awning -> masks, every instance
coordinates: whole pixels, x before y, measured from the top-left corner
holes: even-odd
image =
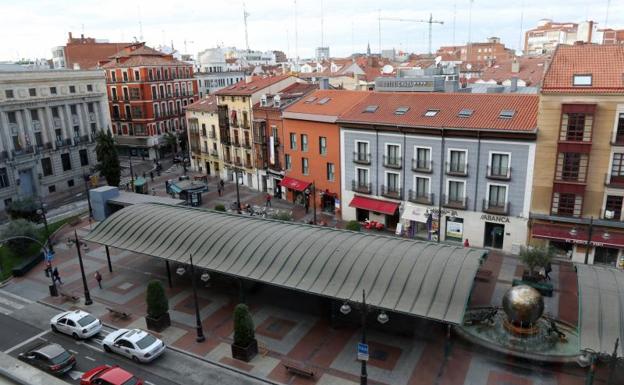
[[[579,244],[587,245],[589,227],[585,225],[580,226],[552,224],[537,223],[532,226],[532,237],[536,238],[547,239]],[[624,232],[616,231],[602,227],[593,226],[592,232],[591,245],[599,247],[605,247],[624,248]]]
[[[391,202],[360,196],[355,196],[350,203],[349,206],[390,215],[393,215],[396,211],[400,203]]]
[[[145,179],[141,177],[137,177],[134,182],[135,187],[139,187],[143,186],[146,182],[146,179]]]
[[[429,214],[427,213],[428,207],[409,203],[406,203],[404,211],[402,215],[402,219],[406,220],[419,222],[423,223],[427,223],[428,217],[429,219]]]
[[[579,317],[580,349],[591,349],[599,353],[612,354],[616,339],[620,339],[617,356],[624,356],[624,349],[622,341],[624,341],[624,272],[613,268],[591,265],[577,264],[579,303]]]
[[[286,176],[280,181],[280,185],[284,187],[292,189],[298,191],[304,191],[310,184],[310,182],[303,181],[290,177]]]
[[[182,191],[180,187],[178,187],[175,183],[174,185],[173,183],[169,185],[169,188],[171,192],[179,194]]]

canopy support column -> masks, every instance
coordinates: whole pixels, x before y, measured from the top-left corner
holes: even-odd
[[[106,244],[105,248],[108,265],[109,272],[111,273],[113,272],[112,267],[110,256],[109,248]]]

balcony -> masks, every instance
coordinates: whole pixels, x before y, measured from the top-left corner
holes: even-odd
[[[211,149],[210,152],[210,156],[215,157],[213,158],[218,158],[218,151],[214,149]]]
[[[390,187],[383,185],[381,185],[381,195],[388,198],[400,200],[402,199],[402,189],[399,187]]]
[[[468,176],[468,164],[459,164],[447,162],[445,164],[446,174],[450,176],[460,176],[464,177]]]
[[[224,158],[224,162],[227,163],[232,164],[232,159],[227,153]]]
[[[241,145],[240,141],[236,140],[233,140],[235,141],[231,144],[235,147],[241,147]]]
[[[495,166],[493,167],[488,165],[487,168],[487,173],[486,175],[488,179],[499,180],[510,180],[511,178],[511,167],[503,167]]]
[[[252,162],[249,160],[245,160],[243,166],[248,169],[252,169],[253,167]]]
[[[71,139],[57,139],[56,143],[56,147],[59,148],[67,147],[72,145],[72,143]]]
[[[353,162],[357,164],[370,165],[371,163],[371,154],[367,153],[353,152]]]
[[[216,133],[212,131],[211,131],[209,132],[208,133],[208,137],[211,139],[216,139]]]
[[[605,173],[605,186],[607,187],[624,189],[624,175],[613,175],[609,173]]]
[[[429,205],[433,205],[434,203],[434,194],[432,193],[426,194],[428,193],[420,193],[416,191],[410,189],[408,193],[408,199],[410,202],[424,204]]]
[[[11,152],[13,157],[17,157],[24,156],[35,153],[35,147],[33,146],[23,146],[23,147],[16,149],[12,150]]]
[[[220,141],[221,143],[228,146],[232,144],[231,139],[229,137],[222,135],[221,134]]]
[[[492,202],[483,198],[482,207],[482,211],[486,213],[494,214],[499,215],[508,215],[509,213],[510,203],[506,201],[503,205],[498,202]]]
[[[371,194],[372,190],[372,186],[371,183],[362,183],[358,181],[354,180],[352,180],[352,191],[360,193],[369,194]]]
[[[433,169],[433,164],[432,160],[412,159],[412,171],[416,172],[427,173],[432,173]]]
[[[442,204],[444,207],[451,208],[459,209],[463,210],[467,208],[468,199],[465,197],[450,197],[446,195],[442,195]]]
[[[251,142],[248,140],[246,140],[245,142],[244,140],[243,147],[247,149],[251,149],[252,145],[251,147]]]
[[[402,167],[402,157],[397,157],[383,155],[383,163],[384,167],[388,168],[397,169],[401,169]]]
[[[237,166],[242,167],[243,163],[241,159],[240,158],[236,158],[233,163]]]

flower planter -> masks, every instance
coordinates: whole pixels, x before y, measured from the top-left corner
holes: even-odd
[[[251,361],[258,353],[258,349],[257,340],[253,339],[249,345],[245,347],[236,345],[234,342],[231,346],[232,352],[232,357],[239,360],[247,362]]]
[[[148,315],[145,317],[146,323],[148,329],[154,331],[159,332],[171,325],[170,314],[167,312],[159,317],[155,318]]]

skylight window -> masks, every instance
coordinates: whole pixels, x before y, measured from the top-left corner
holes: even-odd
[[[307,98],[304,103],[309,104],[314,102],[317,98],[314,96]]]
[[[252,86],[248,89],[250,90],[254,90],[258,88],[257,86]]]
[[[376,112],[379,107],[378,105],[370,105],[366,107],[363,112],[366,113],[372,113]]]
[[[573,78],[573,86],[591,86],[592,84],[592,75],[590,74],[585,74],[581,75],[574,75]]]
[[[499,115],[499,118],[506,119],[510,119],[514,117],[516,111],[514,110],[502,110]]]
[[[407,112],[408,112],[410,108],[405,106],[402,106],[397,108],[394,113],[396,115],[403,115]]]
[[[329,102],[331,98],[325,97],[321,99],[317,102],[317,104],[322,105],[323,105]]]
[[[429,117],[433,117],[437,115],[439,111],[440,110],[434,109],[429,109],[425,112],[424,116]]]
[[[460,111],[458,115],[460,117],[469,117],[473,115],[474,110],[465,108]]]

